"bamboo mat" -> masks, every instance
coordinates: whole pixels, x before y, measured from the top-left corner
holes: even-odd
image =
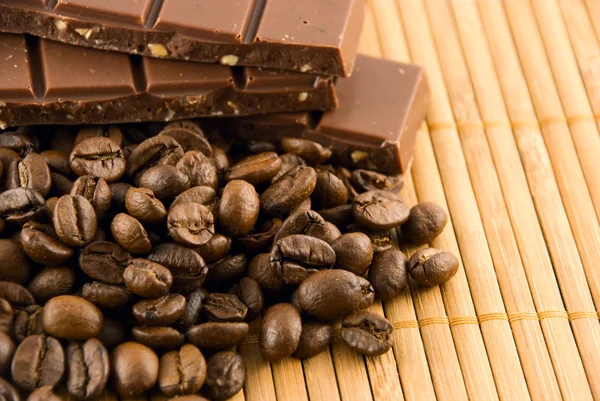
[[[234,400],[344,400],[600,400],[600,187],[600,0],[371,0],[360,48],[363,53],[425,65],[433,95],[428,117],[418,136],[415,160],[402,193],[408,204],[432,200],[449,210],[450,223],[432,245],[459,255],[462,262],[458,275],[442,287],[426,289],[413,284],[398,300],[372,305],[371,310],[385,314],[395,327],[393,351],[379,358],[364,358],[335,341],[327,352],[306,360],[288,359],[271,365],[260,356],[256,326],[239,349],[246,359],[248,373],[245,388]]]

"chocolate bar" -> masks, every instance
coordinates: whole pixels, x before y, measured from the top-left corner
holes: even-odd
[[[256,116],[244,118],[208,119],[198,121],[203,128],[237,136],[241,139],[278,142],[284,137],[303,137],[320,143],[332,150],[335,161],[349,168],[365,168],[388,174],[401,174],[408,170],[412,162],[416,134],[425,116],[429,98],[429,91],[424,70],[418,66],[358,55],[354,72],[350,79],[338,80],[336,87],[340,106],[335,110],[323,113],[293,113]]]
[[[160,121],[208,116],[238,116],[287,111],[326,110],[336,107],[337,103],[332,78],[291,72],[196,63],[174,60],[160,60],[73,46],[34,37],[0,33],[0,127],[37,124],[99,124],[129,122]]]
[[[0,0],[0,32],[25,33],[70,44],[153,57],[178,59],[230,65],[261,67],[307,72],[315,74],[349,76],[353,67],[366,7],[366,0],[135,0]]]

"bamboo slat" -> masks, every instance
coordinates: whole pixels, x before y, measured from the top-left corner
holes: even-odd
[[[596,0],[585,0],[590,17],[593,24],[598,38],[600,39],[600,3]]]
[[[303,365],[305,378],[309,397],[311,401],[339,401],[340,399],[336,377],[330,350],[329,349],[317,355],[303,360]]]
[[[249,334],[243,342],[238,348],[238,352],[243,356],[246,364],[246,380],[244,386],[244,392],[248,401],[274,401],[277,399],[273,382],[272,370],[270,364],[262,356],[258,342],[258,335],[261,321],[260,318],[251,324]]]

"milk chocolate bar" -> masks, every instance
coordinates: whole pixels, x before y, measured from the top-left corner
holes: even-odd
[[[178,59],[230,65],[262,67],[307,72],[315,74],[349,76],[353,67],[366,7],[366,0],[107,0],[0,0],[0,32],[25,33],[70,44],[153,57]]]
[[[388,174],[401,174],[408,170],[412,162],[416,134],[425,116],[429,99],[429,90],[424,71],[422,67],[359,55],[351,79],[338,80],[336,87],[340,106],[335,110],[323,113],[293,113],[257,116],[237,119],[207,119],[198,121],[208,131],[213,130],[227,134],[232,134],[247,140],[279,142],[284,136],[301,137],[318,142],[331,149],[336,162],[350,168],[365,168]]]
[[[287,111],[328,110],[337,105],[332,78],[291,72],[227,66],[148,58],[73,46],[34,37],[0,33],[0,127],[37,124],[99,124],[128,122],[161,121],[208,116],[238,116]]]

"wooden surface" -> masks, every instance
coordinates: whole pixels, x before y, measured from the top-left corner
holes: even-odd
[[[431,246],[454,252],[462,261],[458,274],[443,287],[425,289],[413,284],[400,298],[370,307],[375,312],[384,313],[395,326],[393,351],[379,358],[364,358],[335,341],[327,352],[306,360],[290,359],[269,365],[260,355],[255,328],[239,349],[249,363],[246,386],[235,400],[454,400],[600,400],[600,190],[600,0],[369,0],[369,12],[361,41],[361,52],[425,66],[433,95],[427,121],[419,133],[414,164],[401,194],[410,205],[432,200],[448,210],[451,222]],[[402,249],[409,254],[415,249]]]

